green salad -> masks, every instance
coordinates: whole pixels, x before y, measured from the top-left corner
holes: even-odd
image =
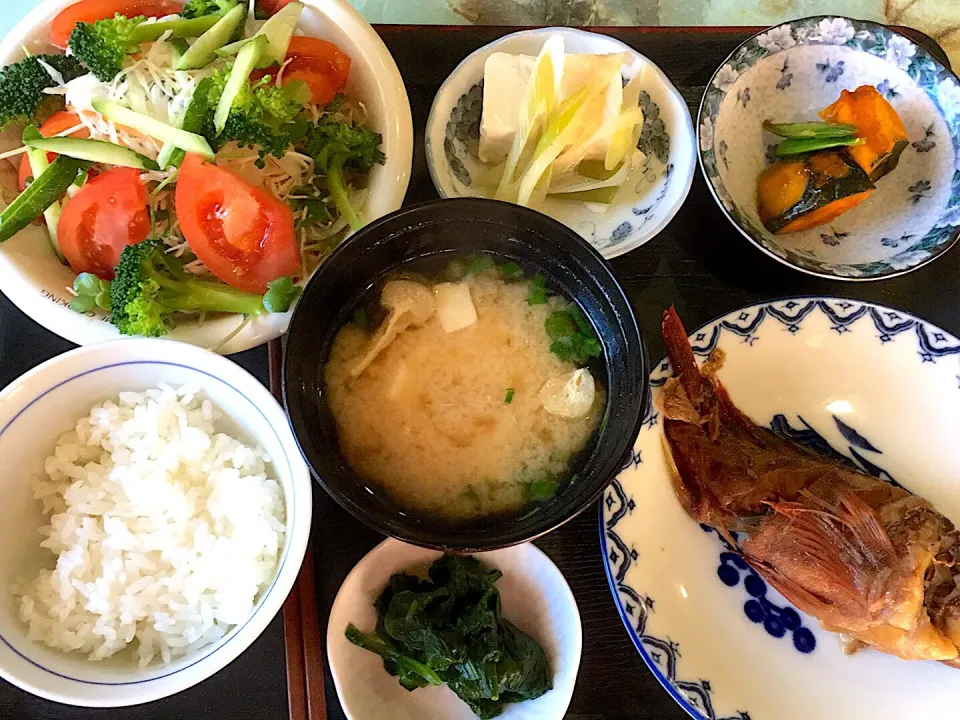
[[[0,70],[0,129],[22,128],[22,145],[2,155],[18,168],[19,192],[6,198],[7,206],[0,216],[0,244],[35,222],[44,222],[55,255],[75,273],[72,308],[81,313],[105,311],[122,334],[163,336],[188,314],[200,322],[208,313],[240,313],[246,318],[287,310],[300,292],[299,284],[350,230],[362,226],[369,173],[385,160],[381,136],[370,127],[363,104],[348,96],[351,59],[333,43],[298,33],[302,4],[283,0],[188,0],[83,0],[63,10],[51,23],[51,43],[66,53],[29,56]]]

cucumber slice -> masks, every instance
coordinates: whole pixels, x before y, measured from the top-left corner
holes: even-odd
[[[89,169],[92,163],[70,157],[59,156],[37,178],[0,213],[0,242],[7,240],[28,225],[54,203],[60,199],[79,174]]]
[[[183,55],[183,54],[187,52],[190,46],[183,38],[171,38],[170,42],[171,48],[172,61],[175,65]]]
[[[246,13],[245,7],[238,5],[229,11],[212,27],[197,39],[181,57],[177,59],[173,66],[175,70],[197,69],[205,66],[215,59],[215,51],[228,43],[236,30],[244,21]]]
[[[287,5],[266,21],[263,25],[252,37],[242,39],[224,46],[215,51],[217,56],[226,57],[237,55],[244,45],[257,37],[267,37],[267,48],[256,64],[257,69],[283,63],[292,37],[304,5],[299,2],[294,2]]]
[[[130,149],[107,141],[66,137],[32,139],[25,142],[28,147],[52,152],[83,160],[133,168],[143,170],[154,170],[159,169],[155,161]]]
[[[282,8],[266,21],[255,36],[263,36],[267,38],[268,44],[257,64],[258,68],[266,67],[274,64],[281,64],[284,60],[292,37],[303,9],[302,2],[291,2]]]
[[[66,262],[60,249],[57,234],[58,225],[61,213],[61,206],[59,201],[54,201],[43,213],[52,247],[56,255],[61,262]],[[37,179],[49,166],[47,152],[39,149],[27,148],[27,156],[33,177]],[[29,126],[23,131],[23,142],[43,137],[35,126]]]
[[[173,159],[178,152],[180,153],[184,152],[171,143],[165,143],[161,148],[156,161],[161,170],[170,167],[173,163]]]
[[[169,30],[172,37],[185,38],[200,36],[216,24],[219,18],[213,14],[189,19],[180,18],[164,21],[142,23],[132,30],[128,44],[135,46],[145,42],[151,42],[156,40]]]
[[[200,133],[210,112],[209,100],[211,87],[214,81],[210,78],[204,78],[198,83],[190,102],[183,115],[180,127],[187,132]],[[158,156],[157,161],[161,168],[179,167],[184,159],[185,151],[170,143],[166,143]]]
[[[228,44],[215,50],[215,54],[219,57],[231,57],[236,55],[243,46],[250,42],[254,38],[245,38]]]
[[[241,48],[228,78],[214,115],[214,124],[217,135],[223,131],[234,101],[242,86],[248,82],[249,76],[268,44],[266,37],[262,35],[257,35]]]
[[[57,234],[58,225],[61,214],[61,206],[59,200],[52,203],[43,213],[52,247],[57,257],[62,263],[66,262],[59,245]],[[50,164],[47,158],[47,152],[40,149],[28,148],[27,153],[28,161],[34,178],[40,177]],[[23,131],[23,142],[43,137],[35,126],[29,126]]]
[[[207,140],[198,134],[177,128],[148,116],[136,112],[118,103],[99,98],[92,101],[94,109],[108,119],[139,131],[164,143],[170,143],[187,152],[197,154],[211,161],[214,157],[214,153]]]

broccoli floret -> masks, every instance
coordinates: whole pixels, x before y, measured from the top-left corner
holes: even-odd
[[[236,5],[235,0],[190,0],[184,6],[179,15],[184,18],[195,18],[207,15],[214,15],[223,16]]]
[[[310,97],[310,90],[304,83],[297,81],[278,88],[270,76],[245,84],[235,98],[223,131],[218,136],[213,125],[213,111],[217,106],[230,73],[229,66],[226,70],[214,71],[207,101],[210,112],[209,120],[205,122],[202,133],[214,147],[219,147],[232,140],[241,146],[258,148],[263,153],[281,157],[288,151],[293,143],[301,138],[307,129],[307,122],[302,116],[303,107]]]
[[[106,82],[113,80],[122,69],[123,61],[131,48],[137,44],[134,40],[137,28],[146,20],[144,16],[129,18],[118,14],[114,18],[100,20],[94,23],[78,22],[69,39],[69,46],[74,56],[88,68],[100,80]]]
[[[61,74],[65,83],[87,73],[75,58],[63,55],[36,55],[9,65],[0,70],[0,130],[12,123],[37,121],[41,122],[62,105],[62,97],[45,94],[43,90],[57,85],[43,64],[47,64]]]
[[[197,37],[212,26],[219,19],[214,15],[188,19],[184,18],[166,21],[148,22],[144,16],[128,17],[117,14],[112,18],[103,19],[92,23],[78,22],[69,39],[69,46],[74,56],[99,79],[104,82],[112,81],[123,69],[123,61],[131,50],[135,49],[142,43],[156,40],[168,31],[175,37]]]
[[[163,336],[173,324],[173,313],[223,312],[257,315],[267,312],[286,312],[302,289],[285,276],[268,284],[269,291],[263,296],[234,289],[218,281],[197,278],[184,271],[182,261],[165,252],[165,246],[157,240],[147,240],[138,244],[125,247],[115,271],[115,277],[110,286],[111,321],[122,334],[155,337]]]
[[[350,203],[348,198],[346,173],[366,174],[377,164],[385,163],[385,156],[380,148],[382,136],[370,129],[335,120],[327,113],[308,131],[305,152],[314,159],[317,171],[324,172],[328,188],[338,210],[352,228],[359,229],[363,224],[357,212]]]

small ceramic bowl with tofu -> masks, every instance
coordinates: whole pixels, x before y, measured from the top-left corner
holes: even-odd
[[[662,71],[648,59],[623,43],[604,35],[566,28],[547,28],[512,33],[469,55],[444,82],[433,103],[427,125],[425,143],[428,166],[437,192],[443,197],[498,197],[533,207],[577,232],[608,259],[635,249],[659,233],[678,211],[690,190],[696,159],[694,132],[688,106]],[[539,183],[530,198],[498,189],[520,128],[530,76],[537,58],[548,41],[555,43],[561,41],[564,60],[560,84],[558,113],[576,101],[578,91],[598,92],[596,132],[587,132],[569,144],[553,165],[546,198]],[[629,146],[615,139],[618,118],[630,141]]]
[[[316,480],[340,505],[379,532],[419,546],[454,552],[486,551],[522,543],[549,532],[591,506],[631,454],[648,398],[644,346],[628,300],[603,258],[575,232],[544,215],[517,205],[475,197],[433,201],[402,209],[358,231],[334,251],[309,282],[293,314],[285,346],[282,376],[284,399],[295,436]],[[601,356],[588,365],[605,391],[599,424],[567,469],[573,474],[546,500],[487,515],[447,516],[398,502],[385,487],[354,472],[341,448],[341,436],[330,402],[332,391],[326,383],[335,337],[354,318],[373,288],[381,288],[380,304],[387,313],[379,328],[389,328],[394,318],[406,314],[404,327],[423,324],[435,311],[446,334],[478,322],[478,312],[465,283],[440,283],[431,290],[405,278],[416,278],[423,267],[448,267],[450,261],[477,254],[489,256],[495,263],[513,263],[529,277],[543,276],[545,286],[579,307],[602,345]],[[456,394],[426,392],[424,388],[441,381],[420,365],[403,365],[375,401],[378,411],[390,414],[406,411],[412,419],[405,429],[397,429],[413,443],[428,443],[435,455],[443,454],[443,445],[435,445],[414,430],[427,405],[448,403]],[[383,339],[403,330],[372,332],[358,364],[365,363]],[[503,412],[484,425],[483,436],[511,427],[512,412]],[[504,447],[498,447],[500,459],[509,464]],[[369,431],[372,439],[380,430]]]

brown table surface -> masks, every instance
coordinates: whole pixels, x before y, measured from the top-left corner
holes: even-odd
[[[881,282],[860,284],[821,280],[790,270],[756,250],[731,227],[715,204],[698,172],[685,207],[660,235],[641,248],[611,262],[630,298],[653,359],[664,353],[657,329],[662,310],[673,302],[691,328],[729,311],[761,300],[794,295],[824,295],[857,298],[895,306],[924,317],[955,334],[960,334],[960,311],[952,298],[960,297],[960,252],[955,251],[910,275]],[[616,612],[600,558],[597,513],[594,508],[536,543],[556,562],[573,589],[583,619],[584,651],[577,685],[567,717],[572,720],[680,719],[687,716],[658,685],[632,646]],[[288,716],[282,623],[279,616],[256,642],[228,667],[191,690],[151,704],[118,710],[79,709],[43,701],[0,681],[0,718],[182,720],[187,718],[283,720]],[[378,28],[405,78],[413,112],[416,142],[413,176],[407,202],[436,198],[425,165],[422,138],[429,106],[442,81],[467,54],[511,30],[507,28],[382,26]],[[638,49],[662,68],[685,97],[695,117],[704,85],[729,52],[752,33],[749,29],[610,28],[603,31]],[[313,535],[318,609],[322,634],[336,592],[351,567],[382,538],[339,508],[319,487],[315,492]],[[0,295],[0,385],[72,346],[34,324]],[[265,346],[233,357],[267,384],[268,366]],[[326,684],[329,718],[344,718],[328,671]]]

